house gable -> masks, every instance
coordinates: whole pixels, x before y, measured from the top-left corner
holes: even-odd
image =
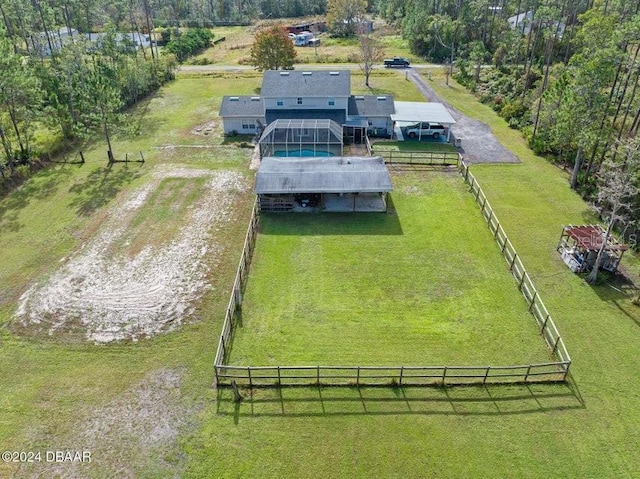
[[[323,71],[319,70],[309,71],[300,71],[296,70],[286,71],[279,71],[269,70],[264,72],[261,93],[262,98],[328,97],[345,98],[350,97],[350,74],[349,70],[333,71]]]

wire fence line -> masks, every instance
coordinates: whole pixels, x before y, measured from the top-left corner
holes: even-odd
[[[251,387],[259,386],[331,385],[336,386],[389,385],[463,385],[472,384],[565,381],[571,364],[571,358],[556,326],[516,251],[497,218],[478,182],[469,170],[469,165],[458,155],[457,165],[461,175],[481,209],[481,213],[494,237],[508,266],[528,304],[530,310],[555,361],[520,365],[430,366],[333,366],[320,365],[298,366],[288,365],[266,366],[245,366],[228,364],[235,329],[240,321],[240,312],[244,290],[259,228],[258,202],[254,204],[240,260],[229,300],[214,362],[216,386],[243,385]]]

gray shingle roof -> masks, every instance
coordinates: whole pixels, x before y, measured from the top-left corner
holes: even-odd
[[[261,92],[261,96],[270,98],[285,97],[311,97],[315,96],[328,97],[348,97],[350,94],[350,71],[346,70],[336,71],[319,70],[307,71],[298,70],[284,71],[279,71],[269,70],[264,72]]]
[[[262,98],[255,96],[224,96],[222,102],[219,113],[219,117],[264,117],[264,108]]]
[[[392,95],[383,96],[363,95],[365,96],[354,95],[349,98],[348,107],[348,112],[349,116],[379,117],[388,116],[394,113],[394,100]]]
[[[391,180],[388,170],[381,157],[366,158],[360,157],[300,158],[286,158],[264,157],[257,172],[254,193],[259,194],[318,193],[387,192],[392,190]]]

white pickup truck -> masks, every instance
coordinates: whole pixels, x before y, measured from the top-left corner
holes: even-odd
[[[435,140],[445,133],[445,128],[443,125],[435,123],[423,122],[411,125],[408,125],[404,130],[404,134],[410,138],[415,138],[419,137],[432,136]]]

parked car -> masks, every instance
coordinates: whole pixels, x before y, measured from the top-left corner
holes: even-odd
[[[432,136],[435,140],[445,133],[445,128],[443,125],[435,123],[422,122],[417,124],[406,126],[403,133],[410,138],[415,138],[419,137]]]
[[[410,63],[410,61],[404,58],[399,57],[395,57],[391,59],[386,59],[384,60],[384,64],[385,68],[404,68],[409,67]]]

